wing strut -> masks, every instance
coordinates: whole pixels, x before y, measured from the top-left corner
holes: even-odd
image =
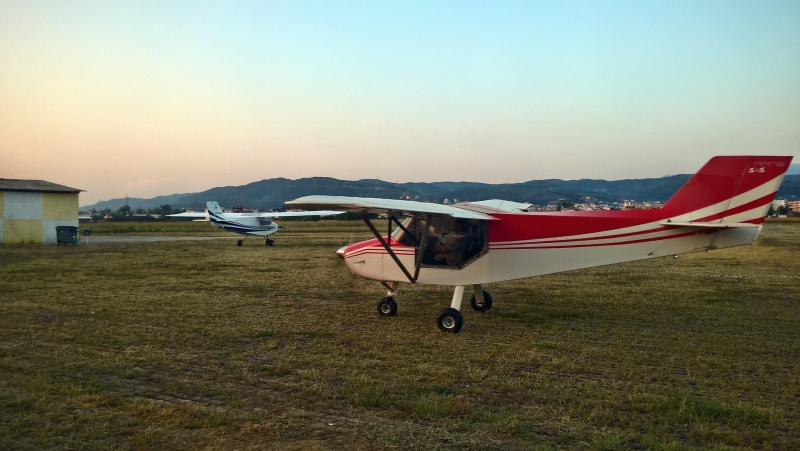
[[[379,241],[387,251],[392,258],[411,283],[416,283],[416,279],[411,275],[393,251],[388,243],[383,238],[375,227],[368,218],[366,214],[359,214],[359,215],[374,235]],[[390,226],[391,228],[391,221],[389,221]]]
[[[415,263],[415,268],[414,279],[417,280],[424,256],[427,249],[428,239],[428,231],[431,218],[430,214],[425,216],[424,224],[425,228],[421,232],[420,238],[422,239],[422,242],[417,241],[419,245],[418,250],[417,259]],[[414,235],[410,235],[414,237],[416,241],[416,238]]]
[[[418,245],[420,244],[419,240],[416,238],[415,234],[412,233],[407,230],[397,219],[394,215],[389,215],[389,235],[387,236],[391,236],[391,221],[394,221],[397,225],[403,232],[411,237],[416,243]]]

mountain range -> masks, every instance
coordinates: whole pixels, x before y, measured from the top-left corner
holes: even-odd
[[[640,201],[666,201],[692,176],[685,174],[646,179],[633,179],[612,181],[587,179],[573,180],[533,180],[521,183],[493,184],[470,182],[393,183],[374,179],[351,181],[325,177],[316,177],[293,180],[282,178],[263,180],[239,186],[219,187],[196,193],[174,194],[147,199],[137,198],[118,198],[80,207],[84,210],[108,208],[114,211],[127,203],[130,207],[147,209],[167,204],[175,208],[204,209],[206,201],[215,200],[225,207],[246,206],[261,210],[282,209],[285,201],[308,195],[329,195],[419,200],[440,203],[445,200],[472,201],[491,199],[499,199],[543,205],[553,201],[565,200],[575,203],[591,201],[619,202],[625,199]],[[793,200],[800,198],[800,165],[793,165],[789,172],[795,174],[786,176],[777,197]]]

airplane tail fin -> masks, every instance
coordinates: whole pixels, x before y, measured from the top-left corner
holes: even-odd
[[[209,212],[209,216],[212,217],[211,213],[212,214],[220,217],[224,216],[224,213],[217,202],[215,201],[209,201],[206,203],[208,212]]]
[[[670,214],[672,222],[741,223],[760,224],[765,218],[793,157],[779,156],[718,156],[713,158],[704,166],[665,203],[661,210]]]

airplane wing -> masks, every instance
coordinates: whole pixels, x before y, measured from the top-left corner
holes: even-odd
[[[467,202],[463,204],[456,204],[456,207],[466,208],[475,211],[479,211],[487,213],[502,212],[527,212],[533,205],[529,203],[521,203],[497,199],[474,202]]]
[[[391,212],[407,214],[419,213],[433,215],[450,216],[456,218],[468,219],[491,220],[497,219],[489,215],[464,209],[454,206],[403,200],[334,196],[315,195],[303,197],[284,203],[288,206],[296,208],[335,208],[343,211],[363,214],[370,213],[386,213]]]
[[[268,217],[272,218],[281,217],[296,217],[319,216],[328,216],[337,215],[345,213],[344,211],[322,210],[318,210],[316,211],[303,211],[281,212],[270,212],[248,213],[226,213],[226,217]]]
[[[224,213],[225,217],[229,219],[247,217],[267,217],[271,218],[278,217],[297,217],[338,215],[345,212],[339,211],[323,210],[325,211],[303,211],[281,212],[240,213]],[[203,219],[208,217],[207,213],[192,213],[186,212],[184,213],[168,215],[168,217],[185,218],[199,218]]]

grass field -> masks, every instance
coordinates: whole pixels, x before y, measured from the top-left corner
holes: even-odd
[[[655,450],[724,449],[800,449],[800,221],[769,222],[756,245],[632,263],[489,285],[496,305],[483,315],[464,308],[465,327],[457,336],[439,332],[434,320],[452,296],[450,288],[402,285],[398,296],[399,314],[392,318],[377,317],[375,303],[385,290],[380,285],[351,275],[334,251],[342,245],[371,236],[359,222],[305,222],[275,236],[277,246],[269,248],[253,237],[240,248],[231,240],[54,246],[0,246],[0,449],[264,449],[287,450],[363,449],[524,450],[530,449]],[[203,223],[115,224],[114,234],[221,234]],[[92,224],[95,235],[113,233],[103,224]]]

